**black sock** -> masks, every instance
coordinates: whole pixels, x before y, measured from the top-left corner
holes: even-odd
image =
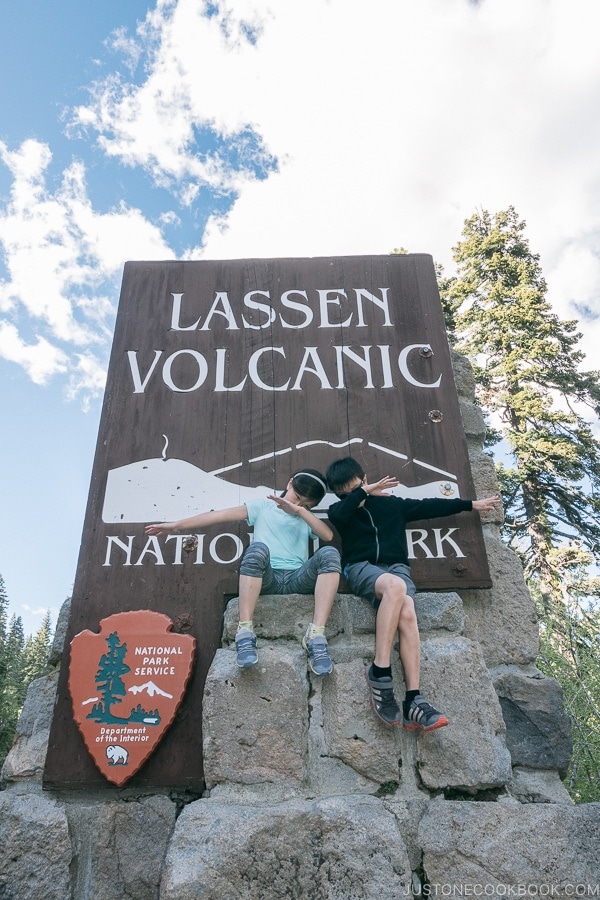
[[[415,698],[419,693],[419,689],[414,690],[406,691],[405,699],[403,702],[403,706],[405,713],[409,709],[410,705]]]
[[[388,677],[392,678],[391,666],[385,667],[379,667],[373,662],[371,669],[373,677],[377,678]]]

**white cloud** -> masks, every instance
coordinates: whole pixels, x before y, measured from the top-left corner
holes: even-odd
[[[49,610],[44,607],[40,607],[34,608],[26,604],[22,604],[21,608],[29,613],[34,616],[38,616],[43,617]]]
[[[181,1],[175,4],[160,2],[139,29],[139,39],[146,53],[148,75],[141,85],[113,74],[91,86],[91,103],[74,109],[70,127],[72,131],[96,131],[101,149],[109,156],[116,157],[127,166],[141,166],[149,172],[158,185],[170,187],[182,204],[189,205],[196,199],[200,187],[205,186],[221,192],[237,191],[254,177],[253,170],[260,160],[262,149],[247,130],[252,125],[237,99],[230,103],[233,78],[242,77],[247,52],[257,55],[247,37],[248,32],[259,29],[258,13],[248,12],[244,21],[223,3],[219,15],[208,18],[203,14],[203,4]],[[229,142],[225,152],[212,143],[213,134],[225,137]],[[119,50],[121,34],[114,48]]]
[[[141,168],[188,209],[205,203],[203,188],[238,198],[225,214],[211,216],[202,238],[182,255],[212,258],[386,253],[396,246],[431,254],[451,272],[451,248],[459,239],[465,217],[482,207],[494,212],[512,205],[525,220],[532,251],[539,253],[554,307],[563,318],[578,317],[587,306],[586,341],[588,352],[600,338],[600,203],[600,120],[596,113],[600,96],[600,56],[595,49],[595,0],[484,0],[476,5],[465,0],[380,0],[372,5],[353,0],[308,0],[298,5],[264,0],[224,0],[209,6],[196,0],[160,0],[133,37],[116,32],[112,49],[124,53],[125,71],[93,84],[89,103],[72,111],[72,128],[97,140],[103,152],[126,166]],[[30,141],[15,154],[2,153],[15,172],[14,221],[0,221],[0,240],[17,242],[10,255],[11,281],[0,290],[0,306],[12,310],[17,293],[30,315],[44,319],[51,335],[84,349],[107,333],[111,291],[100,291],[101,281],[119,271],[123,242],[130,247],[129,258],[170,257],[160,232],[140,212],[124,207],[100,216],[87,198],[83,167],[75,163],[65,172],[62,187],[52,196],[43,185],[50,151]],[[35,248],[53,294],[35,291],[25,262],[27,243]],[[161,228],[177,221],[175,212],[157,219]],[[131,73],[143,63],[143,76],[136,82]],[[23,213],[35,205],[33,218]]]
[[[39,629],[46,613],[50,613],[50,619],[51,627],[55,627],[58,619],[60,608],[52,606],[46,607],[33,607],[28,604],[24,603],[19,607],[27,614],[26,619],[27,623],[34,622],[34,628]],[[27,633],[31,627],[29,623],[25,632]],[[32,636],[30,633],[28,636]]]
[[[39,336],[34,344],[27,344],[23,341],[14,325],[0,321],[0,356],[23,367],[33,382],[40,385],[45,384],[53,375],[66,372],[68,367],[66,353]]]
[[[476,5],[465,0],[422,0],[418,4],[391,0],[366,5],[358,0],[306,0],[301,4],[277,4],[264,0],[224,0],[212,16],[195,0],[159,3],[137,34],[146,56],[148,74],[141,85],[114,79],[96,85],[93,100],[75,116],[95,128],[106,152],[131,165],[143,165],[161,183],[170,184],[182,203],[195,203],[201,183],[239,192],[239,198],[224,218],[212,217],[201,243],[185,255],[219,257],[384,253],[401,244],[412,251],[429,252],[451,269],[451,246],[458,240],[464,219],[480,206],[494,212],[513,204],[526,221],[533,251],[540,252],[546,273],[564,269],[572,252],[597,246],[600,235],[600,162],[597,152],[600,124],[596,111],[600,92],[600,58],[595,49],[595,0],[530,0],[486,0]],[[242,128],[251,127],[280,167],[261,182],[250,172],[229,164],[223,151],[204,158],[194,141],[195,129],[209,128],[230,150]]]
[[[138,64],[141,54],[141,48],[134,38],[128,35],[126,28],[122,27],[115,30],[106,41],[105,45],[111,49],[123,59],[128,70],[133,74]]]
[[[68,374],[68,396],[98,394],[102,388],[118,288],[118,278],[126,258],[155,259],[172,257],[172,253],[157,228],[148,222],[140,211],[122,204],[110,213],[100,213],[94,210],[87,194],[84,166],[75,160],[63,173],[59,187],[53,194],[45,184],[52,158],[48,145],[34,140],[27,140],[14,152],[0,141],[0,159],[9,169],[13,179],[9,200],[0,213],[0,245],[3,251],[6,277],[0,279],[0,310],[5,316],[0,322],[0,356],[23,367],[34,383],[43,384],[56,374]]]
[[[91,398],[99,395],[103,392],[106,381],[106,362],[104,358],[100,359],[92,353],[76,354],[75,363],[71,368],[66,394],[69,400],[80,398],[84,411],[88,411]]]
[[[600,278],[600,259],[597,241],[594,248],[589,240],[581,239],[571,244],[567,244],[557,256],[555,266],[546,275],[549,286],[548,298],[559,317],[563,319],[578,319],[578,329],[582,335],[579,345],[587,357],[585,369],[600,368],[598,361],[598,343],[600,339],[600,304],[599,300]]]

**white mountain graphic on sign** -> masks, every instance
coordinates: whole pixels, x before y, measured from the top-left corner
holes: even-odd
[[[145,692],[152,698],[156,694],[167,698],[172,699],[173,695],[162,690],[151,681],[150,681],[140,685],[134,685],[128,689],[128,690],[134,694]]]
[[[240,462],[209,472],[181,459],[166,458],[166,446],[162,457],[146,459],[109,470],[102,515],[103,523],[119,523],[150,522],[176,520],[194,515],[203,510],[240,506],[250,500],[268,497],[276,488],[267,486],[252,487],[227,481],[222,475],[233,473],[242,466]],[[401,484],[389,492],[397,496],[415,498],[436,497],[460,497],[456,475],[422,460],[410,459],[401,452],[369,442],[369,446],[381,453],[386,470],[391,467],[390,475],[399,463],[412,465],[436,474],[441,479],[414,486]],[[354,438],[339,444],[322,440],[311,440],[295,446],[298,450],[312,445],[324,444],[336,449],[364,442],[362,438]],[[314,511],[324,513],[337,498],[328,492]],[[292,452],[292,446],[265,455],[270,457],[283,456]],[[258,462],[266,457],[257,457],[247,462]]]

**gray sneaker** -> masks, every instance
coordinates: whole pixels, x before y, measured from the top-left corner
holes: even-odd
[[[448,725],[448,719],[430,704],[421,696],[417,695],[407,708],[404,708],[403,723],[403,727],[408,730],[417,729],[427,732]]]
[[[256,635],[251,631],[247,629],[243,629],[238,631],[235,637],[236,650],[237,654],[237,667],[244,668],[250,667],[256,664],[258,660],[258,656],[256,648]]]
[[[383,723],[388,726],[394,726],[398,725],[401,719],[401,713],[396,701],[393,690],[393,681],[391,677],[375,678],[372,672],[372,666],[368,666],[364,671],[370,694],[371,705],[376,714]]]
[[[331,673],[333,669],[333,664],[328,651],[327,639],[321,634],[309,639],[307,633],[302,641],[302,646],[308,654],[309,667],[315,675],[326,675]]]

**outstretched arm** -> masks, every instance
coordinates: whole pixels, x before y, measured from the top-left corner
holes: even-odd
[[[282,497],[271,495],[267,498],[274,501],[279,508],[289,514],[298,516],[304,520],[309,526],[314,534],[322,540],[327,542],[332,540],[333,536],[333,532],[323,521],[318,518],[306,508],[294,504]]]
[[[472,501],[472,506],[474,510],[480,511],[491,511],[497,509],[501,501],[500,495],[493,495],[495,496]]]
[[[203,513],[178,521],[152,524],[145,527],[145,533],[149,535],[160,535],[191,531],[198,528],[202,528],[221,523],[237,521],[241,521],[247,518],[247,512],[246,505]]]
[[[366,493],[372,496],[389,496],[386,492],[387,490],[398,486],[399,482],[396,476],[385,476],[378,481],[372,484],[368,483],[367,477],[365,474],[362,487]]]

